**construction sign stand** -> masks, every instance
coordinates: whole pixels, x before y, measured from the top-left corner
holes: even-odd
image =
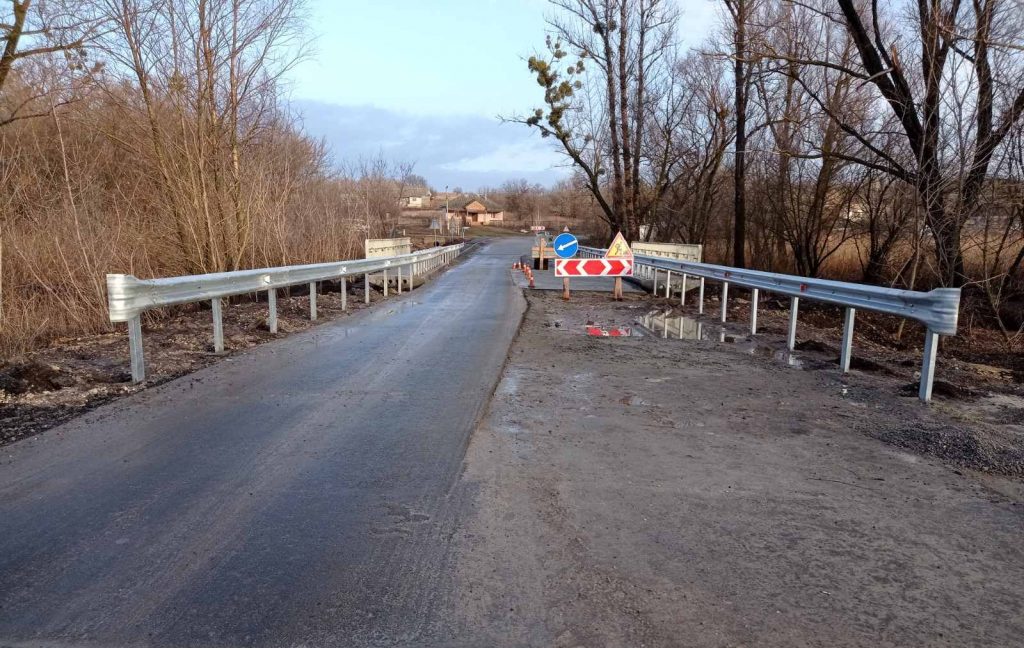
[[[630,262],[630,277],[632,274],[632,266],[633,256],[632,251],[622,235],[622,233],[618,232],[605,254],[605,258],[622,259],[628,259]],[[622,276],[616,276],[613,289],[613,300],[620,301],[623,299],[623,291]]]
[[[568,231],[568,227],[566,227],[565,232],[556,237],[553,243],[555,254],[561,259],[571,259],[577,255],[579,248],[579,243],[577,238]],[[566,301],[570,301],[570,293],[569,280],[568,276],[563,276],[563,289],[562,298]]]
[[[616,236],[603,258],[597,259],[561,258],[555,260],[555,277],[563,277],[563,298],[568,299],[568,278],[574,276],[599,276],[616,278],[613,293],[613,298],[620,301],[623,295],[622,276],[633,276],[633,255],[628,245],[620,232]]]

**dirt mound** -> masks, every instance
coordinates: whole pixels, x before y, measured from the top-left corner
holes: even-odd
[[[886,374],[890,374],[894,373],[889,368],[882,364],[873,360],[854,355],[850,359],[850,368],[861,371],[874,372],[878,372]],[[839,362],[838,356],[835,362]]]
[[[981,395],[979,392],[959,385],[936,379],[933,383],[933,388],[932,392],[933,396],[952,400],[971,401],[977,400]],[[920,382],[914,382],[903,386],[900,390],[901,395],[906,396],[918,396],[920,386]]]
[[[828,353],[834,353],[836,350],[832,347],[816,340],[805,340],[794,344],[794,351],[806,351]]]
[[[64,373],[60,369],[53,365],[36,362],[29,362],[9,366],[0,370],[0,391],[13,395],[19,395],[32,392],[45,392],[59,390],[73,385],[75,381],[73,377]]]
[[[998,474],[1017,477],[1024,476],[1024,452],[1018,447],[1002,442],[997,438],[985,436],[983,432],[971,430],[944,424],[931,424],[919,421],[909,425],[896,425],[881,429],[865,429],[868,434],[893,445],[922,454],[931,455],[958,466]]]

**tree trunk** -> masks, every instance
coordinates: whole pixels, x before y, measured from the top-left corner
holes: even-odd
[[[744,61],[746,46],[746,32],[745,28],[746,12],[746,0],[738,0],[736,7],[735,40],[734,56],[735,110],[736,129],[734,171],[734,217],[733,262],[735,267],[744,268],[746,241],[745,181],[746,123],[746,82]]]

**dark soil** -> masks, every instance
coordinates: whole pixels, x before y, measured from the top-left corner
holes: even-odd
[[[933,383],[933,397],[967,401],[972,401],[976,400],[981,396],[978,392],[962,386],[953,384],[943,380],[935,380]],[[920,385],[920,381],[904,385],[899,392],[903,395],[917,397],[919,393]]]
[[[808,351],[824,353],[835,353],[836,349],[819,341],[813,340],[804,340],[794,344],[794,350],[799,351]]]

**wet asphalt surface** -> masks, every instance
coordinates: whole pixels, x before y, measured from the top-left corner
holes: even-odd
[[[509,265],[531,242],[513,239],[493,242],[421,288],[357,314],[233,356],[213,366],[101,408],[73,422],[0,450],[0,646],[214,646],[427,645],[444,643],[454,597],[452,536],[473,507],[473,493],[457,487],[466,445],[489,400],[524,309],[524,298],[509,280]]]

